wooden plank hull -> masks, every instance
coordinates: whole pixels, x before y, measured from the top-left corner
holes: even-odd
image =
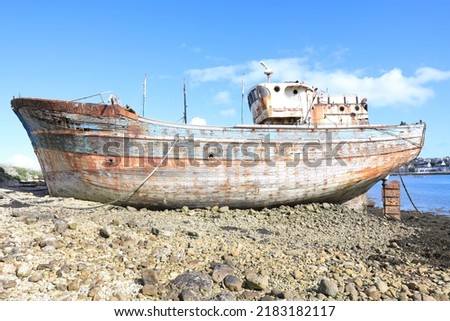
[[[417,157],[424,143],[425,124],[394,126],[373,126],[323,127],[258,125],[227,127],[195,126],[160,122],[142,118],[116,105],[93,104],[26,98],[12,100],[12,107],[28,132],[43,171],[50,195],[150,208],[204,207],[218,205],[240,208],[256,208],[312,202],[343,202],[363,194],[379,180],[406,163]]]

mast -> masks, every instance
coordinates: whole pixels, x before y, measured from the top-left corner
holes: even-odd
[[[243,124],[243,114],[244,98],[245,82],[245,74],[243,74],[241,88],[241,124]]]
[[[183,120],[184,124],[187,124],[187,110],[186,93],[186,83],[184,78],[183,81],[183,87],[184,101],[184,105]]]
[[[145,116],[146,99],[147,80],[147,76],[145,73],[144,77],[143,86],[143,92],[142,109],[142,116]]]

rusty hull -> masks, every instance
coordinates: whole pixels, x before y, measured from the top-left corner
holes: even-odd
[[[360,125],[341,127],[316,128],[305,126],[259,125],[220,127],[185,125],[161,122],[143,118],[117,105],[95,104],[27,98],[12,99],[12,107],[27,131],[39,161],[51,195],[156,209],[188,206],[192,208],[222,205],[238,208],[256,208],[312,202],[344,202],[366,192],[378,181],[399,167],[417,157],[424,143],[425,123],[397,126],[378,126]]]

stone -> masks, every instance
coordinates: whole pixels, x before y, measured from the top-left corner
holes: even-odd
[[[30,266],[24,264],[24,265],[19,266],[17,270],[16,271],[16,276],[20,278],[24,278],[30,276],[32,272],[32,270]]]
[[[95,298],[93,297],[97,296],[100,290],[100,286],[96,285],[94,285],[90,287],[88,291],[88,297]]]
[[[159,236],[170,237],[174,235],[174,231],[170,229],[163,229],[154,227],[152,228],[151,229],[151,233],[156,236]]]
[[[116,292],[118,293],[114,293],[113,298],[118,301],[131,301],[131,297],[128,295],[121,292]]]
[[[186,234],[192,238],[199,238],[199,236],[200,236],[198,232],[194,231],[188,231]]]
[[[381,294],[379,290],[378,290],[376,286],[370,286],[365,292],[366,295],[371,299],[376,301],[381,299]]]
[[[246,274],[245,281],[245,286],[247,289],[256,290],[264,290],[268,288],[269,282],[269,277],[256,274],[255,272],[251,271]]]
[[[344,290],[345,292],[350,294],[354,294],[358,292],[356,289],[355,284],[351,283],[347,283],[345,286],[345,290]]]
[[[381,293],[385,293],[389,290],[389,286],[384,282],[380,280],[377,280],[375,283],[375,285]]]
[[[147,269],[141,272],[141,275],[144,285],[157,285],[158,283],[157,273],[153,270]]]
[[[112,229],[111,228],[107,226],[108,227],[103,227],[100,231],[99,233],[101,237],[105,238],[109,238],[110,237],[112,233]]]
[[[236,301],[236,295],[233,293],[229,291],[224,290],[217,294],[216,294],[208,299],[211,301]]]
[[[399,295],[398,299],[400,300],[398,301],[407,301],[409,300],[408,296],[405,292],[401,292]]]
[[[227,206],[222,206],[218,208],[218,212],[221,213],[225,213],[229,211],[229,207]]]
[[[184,290],[180,293],[179,298],[182,301],[198,301],[200,298],[199,294],[194,291],[190,289],[185,289],[187,290]]]
[[[68,291],[79,291],[80,289],[80,284],[76,281],[72,281],[67,284],[67,287]]]
[[[54,284],[56,289],[60,291],[67,291],[67,284],[66,284],[62,282],[59,281]]]
[[[325,210],[329,210],[333,207],[328,203],[323,203],[322,205]]]
[[[31,282],[35,283],[40,281],[44,278],[43,277],[42,273],[34,273],[29,276],[28,281]]]
[[[245,291],[241,293],[241,295],[242,299],[246,301],[253,301],[257,300],[261,297],[261,293],[256,291]]]
[[[39,264],[36,268],[36,270],[51,270],[52,268],[51,264]]]
[[[320,293],[324,294],[329,297],[333,297],[337,295],[339,291],[338,287],[335,281],[331,280],[327,278],[322,278],[319,284],[319,286],[317,292]]]
[[[227,275],[232,275],[234,272],[234,268],[231,267],[231,266],[224,264],[219,264],[215,266],[212,273],[212,279],[217,283],[218,283],[222,282]]]
[[[71,230],[77,230],[78,226],[79,225],[75,222],[69,222],[68,224],[68,228]]]
[[[187,214],[189,213],[189,207],[187,206],[183,206],[181,209],[182,213]]]
[[[223,280],[224,284],[227,289],[231,291],[240,292],[242,289],[242,281],[237,277],[233,275],[227,275]]]
[[[156,296],[158,293],[158,288],[156,284],[144,284],[144,285],[141,290],[143,295],[150,296]]]
[[[437,300],[433,297],[427,294],[422,294],[422,300],[425,301],[435,301]]]
[[[48,253],[53,252],[57,249],[55,247],[51,245],[48,245],[44,247],[43,246],[42,251]]]
[[[54,221],[54,231],[61,234],[65,232],[69,227],[68,222],[59,219]]]
[[[3,289],[8,289],[16,287],[17,283],[15,280],[7,280],[3,282]]]
[[[293,273],[293,277],[297,280],[301,280],[303,278],[304,274],[304,272],[299,270],[295,270]]]
[[[209,275],[203,274],[199,272],[191,271],[193,272],[187,272],[178,276],[173,280],[169,283],[171,287],[181,290],[181,291],[189,289],[195,289],[201,292],[207,292],[211,290],[213,286],[213,280]]]
[[[61,248],[62,246],[61,242],[60,242],[54,237],[47,237],[49,236],[42,238],[39,243],[39,246],[45,251],[43,248],[50,246],[54,248],[54,249]]]

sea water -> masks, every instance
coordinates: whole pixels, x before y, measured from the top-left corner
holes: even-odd
[[[402,178],[408,192],[417,208],[422,212],[431,212],[437,214],[450,215],[450,175],[403,175],[402,177],[390,175],[388,182],[395,180],[400,182],[401,195],[400,202],[402,210],[415,210],[409,199],[401,180]],[[376,206],[382,207],[382,201],[381,197],[382,189],[381,181],[371,188],[367,194],[368,199],[374,200]]]

